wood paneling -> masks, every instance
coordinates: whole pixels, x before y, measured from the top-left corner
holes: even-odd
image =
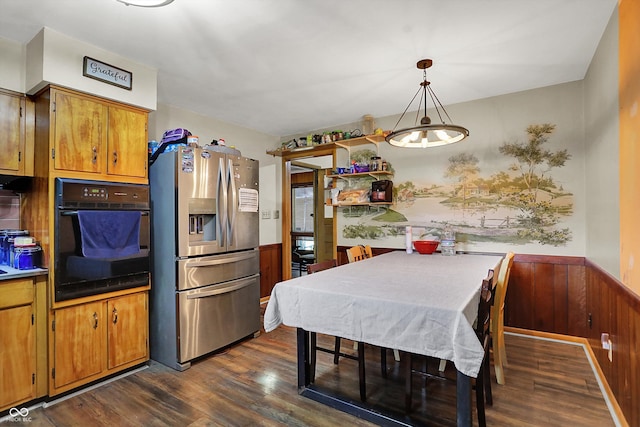
[[[261,246],[259,249],[260,253],[260,297],[264,298],[269,296],[275,284],[282,280],[282,257],[281,259],[282,247],[281,243]]]
[[[575,257],[559,257],[524,255],[516,255],[511,275],[505,306],[505,324],[510,326],[567,335],[584,336],[588,319],[586,313],[586,292],[584,282],[584,259]]]
[[[577,257],[558,257],[527,255],[517,255],[512,270],[505,308],[505,324],[508,326],[587,338],[602,371],[628,422],[632,425],[640,426],[640,383],[636,380],[640,372],[639,346],[640,324],[640,298],[614,278],[594,264]],[[609,333],[613,344],[612,361],[608,360],[608,352],[602,349],[601,333]]]
[[[587,261],[586,277],[587,307],[588,315],[592,316],[592,324],[587,330],[587,337],[591,345],[597,360],[629,424],[635,426],[640,425],[640,384],[638,380],[640,360],[639,344],[640,334],[640,297],[628,288],[594,264]],[[608,352],[602,349],[601,340],[601,333],[608,333],[613,345],[612,360],[609,361]]]

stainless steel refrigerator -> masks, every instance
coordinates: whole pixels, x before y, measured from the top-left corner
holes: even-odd
[[[259,161],[206,149],[180,146],[178,151],[161,153],[149,167],[152,228],[151,237],[150,346],[151,358],[177,370],[189,369],[192,360],[260,332],[258,177]]]

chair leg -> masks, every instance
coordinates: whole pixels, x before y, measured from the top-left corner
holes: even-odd
[[[405,370],[405,411],[408,415],[411,411],[412,407],[412,356],[410,353],[406,353]]]
[[[334,364],[338,364],[340,352],[341,344],[341,338],[336,336],[335,338],[334,355]]]
[[[387,349],[383,347],[381,347],[381,373],[383,378],[387,378]]]
[[[485,400],[484,391],[484,363],[476,379],[475,390],[476,388],[476,404],[477,408],[478,423],[479,427],[486,427],[485,409],[485,405],[484,398]]]
[[[484,385],[485,401],[487,405],[492,406],[493,402],[492,397],[491,381],[490,366],[490,361],[489,346],[486,347],[485,357],[483,361],[483,365],[482,370]]]
[[[503,360],[504,348],[501,348],[501,338],[499,333],[492,337],[493,361],[496,378],[496,382],[501,385],[505,384],[504,372],[503,367],[505,361]]]
[[[310,380],[312,384],[315,380],[316,363],[317,341],[317,337],[315,332],[311,332],[310,335]]]
[[[508,366],[508,362],[506,352],[504,336],[504,325],[500,325],[502,326],[500,331],[499,344],[499,348],[501,352],[501,357],[502,363],[504,366]]]
[[[358,354],[359,376],[360,394],[360,398],[362,402],[366,402],[366,393],[365,370],[364,347],[364,342],[358,342]]]

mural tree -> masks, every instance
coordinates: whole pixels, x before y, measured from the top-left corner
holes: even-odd
[[[510,170],[518,172],[519,176],[513,183],[524,190],[511,196],[510,203],[521,211],[519,221],[523,229],[518,232],[519,237],[532,239],[544,244],[560,245],[565,243],[572,237],[569,228],[558,230],[551,228],[559,222],[558,214],[549,200],[540,200],[541,191],[551,193],[556,187],[549,173],[553,168],[562,167],[571,157],[566,149],[554,152],[544,147],[555,128],[554,124],[529,125],[526,130],[529,136],[527,143],[506,143],[499,147],[500,153],[515,158],[517,162],[510,166]]]
[[[444,176],[447,178],[452,178],[459,182],[462,196],[462,204],[464,209],[468,192],[468,186],[481,170],[477,165],[479,161],[475,155],[467,153],[462,153],[457,155],[449,157],[449,165]]]
[[[549,140],[549,136],[555,129],[555,125],[551,124],[544,124],[540,125],[531,125],[527,127],[526,131],[529,135],[528,143],[506,143],[499,147],[500,153],[509,156],[515,157],[517,162],[510,167],[512,171],[519,172],[526,189],[536,202],[539,189],[546,184],[547,186],[552,182],[549,178],[545,177],[553,168],[562,167],[571,156],[566,149],[553,152],[543,147]]]

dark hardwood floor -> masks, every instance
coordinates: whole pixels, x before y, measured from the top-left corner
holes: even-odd
[[[372,424],[297,395],[295,329],[281,326],[276,330],[242,342],[230,348],[196,362],[186,371],[178,372],[152,361],[148,368],[59,402],[30,410],[30,426],[302,426],[367,426]],[[507,385],[501,386],[492,381],[494,405],[487,408],[487,425],[492,426],[615,426],[582,347],[518,335],[506,335],[506,343],[509,365],[505,370]],[[430,426],[455,426],[455,384],[451,381],[434,378],[421,379],[417,374],[414,380],[413,421]],[[395,363],[390,350],[388,355],[389,377],[386,381],[380,376],[379,350],[367,346],[367,394],[369,402],[385,407],[404,407],[402,362]],[[338,366],[333,365],[330,355],[319,352],[316,383],[335,388],[357,400],[358,394],[357,366],[354,361],[342,358]],[[330,346],[333,341],[328,337],[318,336],[324,345]],[[352,349],[351,342],[345,340],[343,348],[347,351]],[[452,375],[450,362],[447,375]]]

